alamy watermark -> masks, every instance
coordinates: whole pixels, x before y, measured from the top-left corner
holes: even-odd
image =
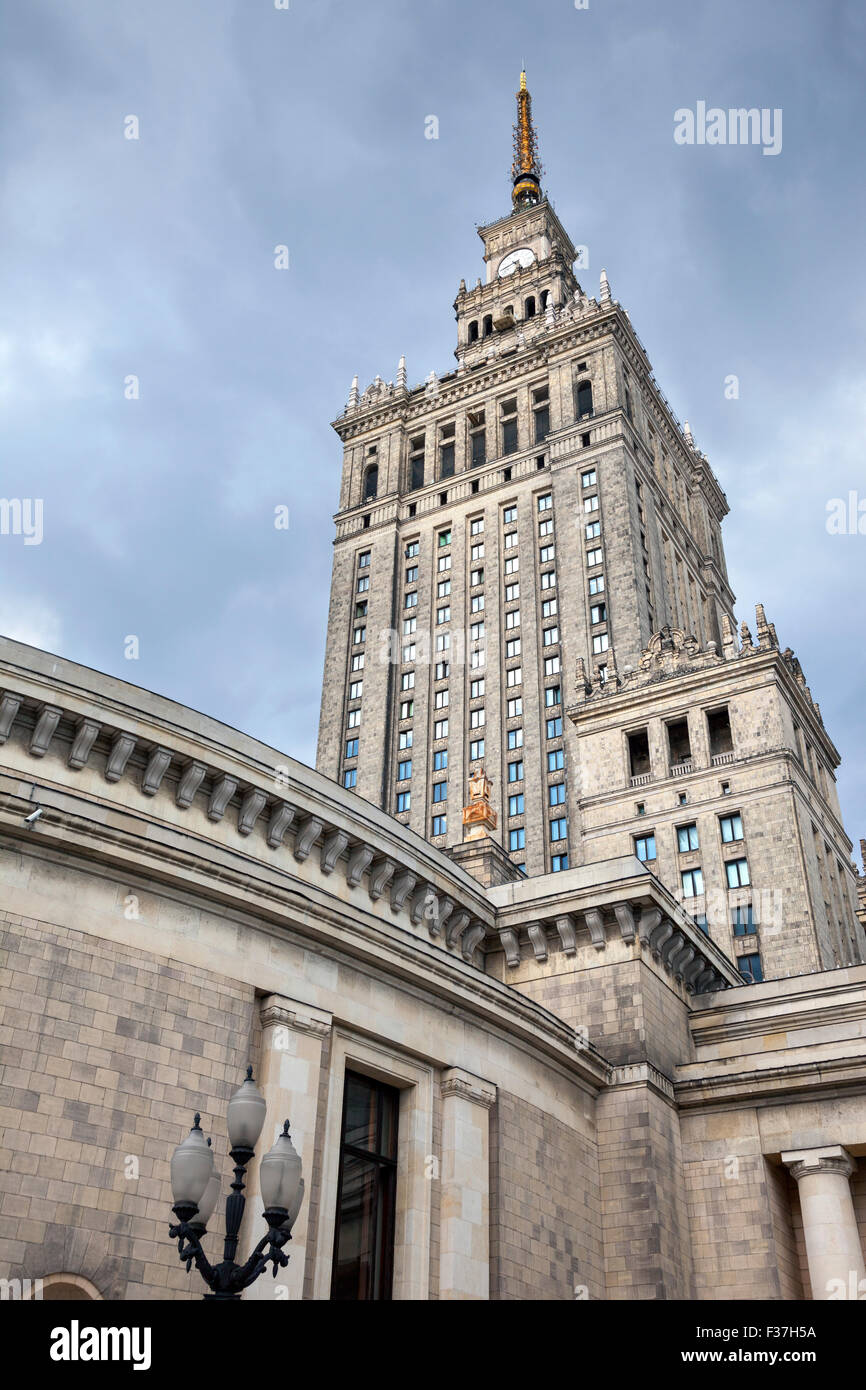
[[[866,535],[866,497],[860,498],[856,491],[850,490],[847,499],[837,498],[829,499],[826,504],[827,517],[825,523],[827,532],[832,535]]]
[[[782,108],[728,108],[708,107],[705,101],[699,99],[694,110],[687,108],[677,109],[674,114],[674,141],[681,145],[762,145],[762,155],[778,155],[782,149]]]
[[[43,499],[39,498],[9,499],[0,497],[0,536],[24,536],[24,545],[38,545],[42,543],[43,535]]]

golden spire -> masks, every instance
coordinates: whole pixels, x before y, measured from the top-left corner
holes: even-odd
[[[531,108],[531,97],[527,89],[525,69],[520,75],[520,87],[517,95],[518,121],[514,129],[514,157],[512,167],[513,190],[512,195],[514,210],[535,205],[541,201],[540,177],[543,170],[538,158],[537,139],[532,121]]]

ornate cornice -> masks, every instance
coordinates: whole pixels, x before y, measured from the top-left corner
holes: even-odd
[[[458,1068],[451,1068],[443,1073],[440,1085],[442,1098],[455,1098],[468,1101],[488,1110],[496,1104],[497,1090],[495,1085]]]
[[[270,995],[263,1000],[260,1007],[260,1018],[263,1029],[268,1029],[280,1026],[324,1040],[330,1035],[332,1023],[331,1016],[318,1016],[309,1011],[307,1007],[296,1002],[276,995]]]

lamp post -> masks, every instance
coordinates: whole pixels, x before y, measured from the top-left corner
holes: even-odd
[[[244,1178],[265,1121],[266,1103],[253,1081],[251,1065],[244,1081],[229,1101],[227,1121],[231,1157],[234,1163],[235,1180],[226,1202],[225,1236],[223,1261],[214,1267],[206,1258],[201,1243],[219,1197],[220,1181],[214,1169],[213,1152],[200,1127],[200,1114],[196,1114],[189,1136],[175,1148],[171,1161],[171,1182],[177,1223],[169,1228],[170,1239],[177,1240],[179,1256],[189,1272],[193,1261],[211,1291],[204,1299],[239,1301],[241,1294],[272,1262],[274,1275],[290,1261],[282,1248],[291,1238],[291,1231],[305,1195],[301,1161],[289,1135],[289,1120],[260,1164],[260,1182],[268,1229],[243,1266],[235,1262],[240,1228],[245,1207]]]

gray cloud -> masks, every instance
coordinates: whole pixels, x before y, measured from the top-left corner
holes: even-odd
[[[89,0],[73,7],[35,0],[5,16],[0,102],[6,149],[0,204],[5,237],[0,352],[4,495],[45,498],[45,541],[38,548],[0,537],[3,630],[186,701],[312,762],[341,450],[327,423],[343,408],[351,375],[392,377],[405,351],[412,381],[452,365],[454,289],[482,271],[474,225],[507,211],[513,94],[521,60],[528,66],[549,192],[575,240],[590,247],[589,290],[603,263],[647,348],[663,388],[710,458],[733,505],[725,539],[741,617],[762,599],[783,643],[794,647],[845,760],[839,783],[850,834],[866,833],[866,740],[861,711],[866,656],[859,626],[866,573],[866,537],[831,537],[824,528],[827,498],[866,488],[862,456],[866,379],[862,354],[864,201],[862,168],[864,12],[853,3],[637,3],[472,4],[292,0],[288,13],[260,3]],[[697,102],[784,109],[784,150],[772,160],[751,148],[675,146],[672,113]],[[273,507],[290,506],[291,530],[273,531]],[[274,245],[290,246],[291,270],[273,270]],[[140,661],[124,661],[123,638],[140,636]],[[123,119],[137,114],[142,138],[124,140]],[[724,377],[740,377],[740,400],[724,399]],[[440,140],[424,140],[424,118],[439,117]],[[123,398],[128,375],[140,378],[140,399]]]

